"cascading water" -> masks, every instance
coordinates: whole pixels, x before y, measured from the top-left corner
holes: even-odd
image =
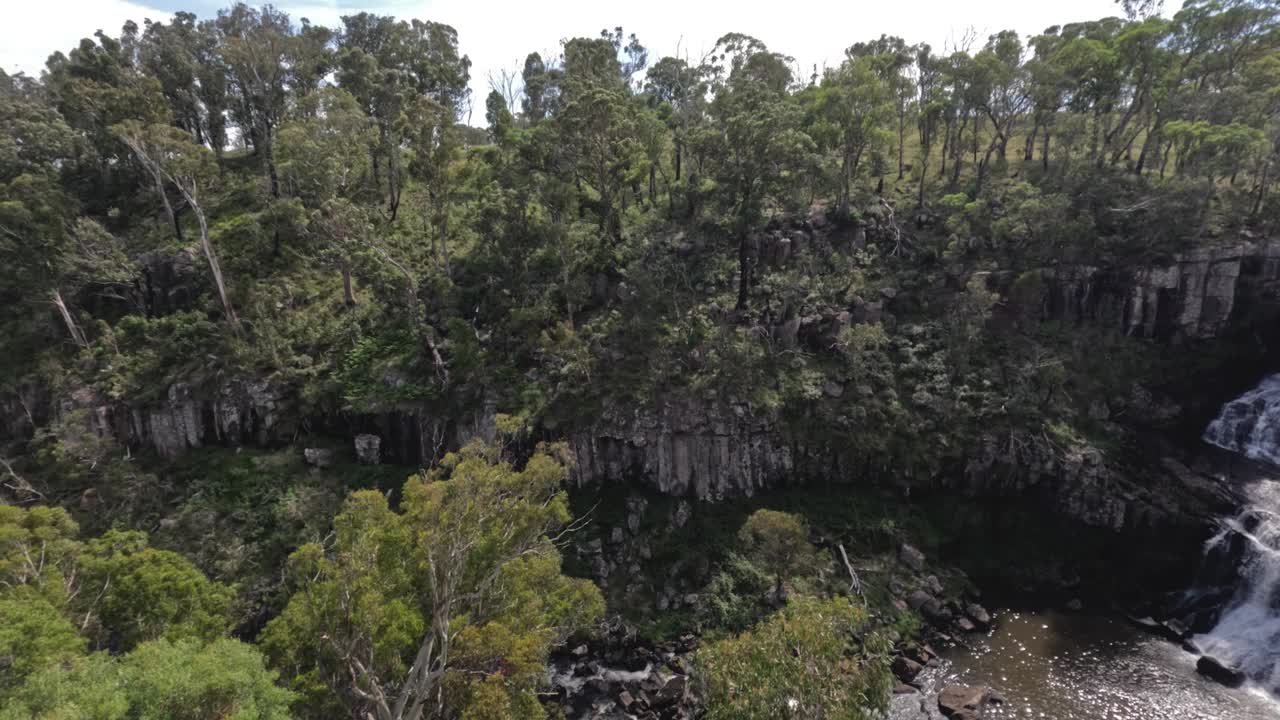
[[[1280,373],[1266,378],[1255,388],[1223,406],[1218,416],[1210,423],[1203,436],[1205,441],[1222,448],[1242,454],[1247,457],[1280,466]]]
[[[1222,520],[1222,530],[1206,543],[1206,557],[1233,558],[1236,564],[1235,592],[1210,631],[1194,638],[1194,644],[1206,654],[1242,672],[1255,683],[1274,694],[1280,694],[1280,481],[1259,479],[1246,488],[1247,503],[1238,515]],[[1204,441],[1280,468],[1280,374],[1268,377],[1252,390],[1224,406],[1219,415],[1206,429]]]

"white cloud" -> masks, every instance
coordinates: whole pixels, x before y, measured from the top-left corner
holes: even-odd
[[[675,53],[678,47],[695,60],[712,47],[720,35],[732,31],[755,35],[775,50],[794,56],[806,75],[813,67],[839,63],[847,46],[885,34],[898,35],[910,42],[927,41],[939,50],[973,27],[980,45],[990,33],[1013,28],[1026,37],[1050,26],[1118,14],[1119,8],[1110,0],[1077,0],[1071,4],[1010,0],[964,3],[942,0],[862,1],[833,3],[799,0],[794,2],[663,0],[618,4],[587,0],[547,0],[543,2],[485,2],[474,0],[370,0],[355,3],[372,11],[449,23],[458,30],[461,48],[473,60],[472,85],[478,106],[482,108],[489,71],[518,67],[529,51],[557,54],[561,39],[579,36],[596,36],[603,28],[621,25],[627,33],[635,32],[650,51],[651,59]],[[0,67],[37,74],[50,52],[68,49],[98,28],[116,32],[126,19],[161,18],[169,13],[122,0],[48,0],[36,2],[17,0],[0,12]],[[351,0],[275,0],[295,18],[308,17],[315,23],[337,25],[341,15],[351,12]]]
[[[144,18],[159,19],[168,17],[170,13],[123,0],[16,0],[5,4],[0,11],[0,67],[9,73],[21,71],[38,78],[48,56],[57,51],[67,52],[78,44],[81,38],[91,37],[98,29],[117,37],[126,20],[133,19],[141,25]]]

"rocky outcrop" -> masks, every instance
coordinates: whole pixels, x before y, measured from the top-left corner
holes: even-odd
[[[381,463],[381,440],[377,435],[369,434],[361,434],[354,437],[354,450],[356,459],[360,464],[369,465],[375,465]]]
[[[1102,451],[1087,445],[1062,450],[1041,436],[1019,434],[1005,437],[986,436],[970,456],[962,474],[943,479],[967,495],[978,497],[1002,497],[1035,498],[1061,515],[1090,526],[1115,531],[1151,534],[1172,528],[1199,528],[1209,525],[1215,515],[1238,501],[1223,485],[1191,470],[1173,458],[1166,458],[1147,477],[1136,477],[1106,462]]]
[[[698,647],[699,639],[691,633],[670,641],[652,643],[640,637],[634,628],[617,622],[584,642],[576,642],[554,653],[550,659],[548,683],[551,692],[541,694],[542,702],[557,716],[572,718],[631,718],[639,720],[686,720],[700,716],[702,710],[691,688],[687,658]]]
[[[165,315],[188,308],[202,289],[202,277],[194,250],[189,247],[176,251],[152,251],[141,254],[137,259],[141,272],[137,283],[140,296],[149,316]]]
[[[134,448],[147,448],[166,458],[178,457],[190,450],[210,445],[237,446],[247,444],[266,446],[293,433],[287,404],[278,389],[263,381],[229,380],[208,389],[195,382],[178,382],[170,385],[162,399],[145,405],[133,406],[105,403],[88,391],[75,392],[63,405],[62,412],[87,411],[94,433],[113,436],[118,442]]]
[[[1280,305],[1280,242],[1243,242],[1237,244],[1192,250],[1175,256],[1170,263],[1141,267],[1068,266],[1029,271],[1015,277],[1007,272],[989,275],[989,286],[1012,300],[1012,312],[1038,312],[1037,319],[1099,324],[1130,336],[1162,340],[1211,339],[1220,336],[1244,308],[1261,304]]]
[[[639,407],[628,411],[609,405],[594,425],[573,435],[571,443],[576,459],[574,479],[580,485],[608,482],[639,482],[665,494],[710,499],[747,494],[782,483],[794,468],[792,451],[769,421],[756,416],[746,404],[673,398],[661,401],[653,407]]]

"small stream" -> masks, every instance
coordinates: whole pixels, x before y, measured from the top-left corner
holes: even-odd
[[[942,666],[923,675],[924,693],[895,696],[890,720],[937,720],[942,718],[932,700],[946,684],[985,685],[998,689],[1007,702],[987,709],[986,718],[1042,718],[1046,720],[1275,720],[1280,717],[1280,705],[1260,688],[1229,689],[1196,673],[1196,657],[1173,643],[1147,633],[1118,618],[1051,612],[1033,613],[999,613],[993,632],[969,638],[970,648],[945,652]]]

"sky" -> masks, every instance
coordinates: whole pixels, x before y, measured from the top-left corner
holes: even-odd
[[[651,60],[678,53],[696,61],[727,31],[756,36],[772,49],[794,57],[806,76],[814,66],[838,65],[847,46],[885,34],[901,36],[910,43],[925,41],[939,49],[951,47],[972,28],[981,44],[990,33],[1012,28],[1027,37],[1051,26],[1121,14],[1113,0],[1075,0],[1069,4],[1039,0],[899,0],[895,1],[749,0],[647,0],[616,4],[594,0],[525,0],[521,2],[489,2],[468,0],[277,0],[274,4],[288,12],[295,21],[305,17],[317,24],[340,26],[340,16],[362,11],[448,23],[458,30],[460,49],[472,59],[472,86],[478,122],[483,123],[483,98],[488,92],[488,76],[504,69],[517,71],[527,53],[539,50],[545,57],[557,55],[561,40],[578,36],[598,36],[601,29],[622,26],[626,34],[635,33],[650,52]],[[193,11],[201,18],[211,17],[228,3],[211,0],[0,0],[0,66],[7,72],[21,71],[37,76],[49,53],[68,50],[100,28],[115,36],[126,20],[166,19],[178,10]]]

